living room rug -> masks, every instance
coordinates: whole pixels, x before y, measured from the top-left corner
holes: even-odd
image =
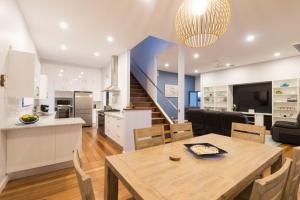
[[[282,143],[277,142],[273,140],[271,135],[265,135],[265,144],[272,146],[278,146],[282,144]]]

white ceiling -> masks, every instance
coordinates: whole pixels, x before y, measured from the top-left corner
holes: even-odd
[[[93,67],[102,67],[109,62],[111,55],[121,53],[133,47],[149,35],[157,37],[176,43],[178,42],[175,35],[174,20],[177,10],[183,0],[38,0],[18,0],[19,4],[36,45],[40,56],[44,59]],[[206,48],[186,49],[186,59],[187,73],[192,74],[196,68],[201,72],[215,70],[217,65],[224,66],[225,62],[237,66],[275,59],[273,55],[276,51],[281,53],[280,58],[293,56],[300,54],[291,45],[300,41],[300,28],[299,24],[300,18],[300,0],[231,0],[232,20],[227,33],[213,46]],[[158,56],[158,63],[161,68],[168,71],[176,71],[177,63],[176,47],[171,49]],[[246,34],[252,34],[257,37],[253,43],[245,43]],[[69,29],[65,30],[60,29],[59,24],[62,20],[69,24]],[[116,39],[113,43],[108,43],[105,38],[110,35]],[[63,43],[68,47],[68,51],[63,51],[59,48]],[[197,59],[192,58],[195,52],[201,56]],[[100,52],[100,57],[94,57],[93,52]],[[164,66],[166,62],[171,64],[167,70]]]

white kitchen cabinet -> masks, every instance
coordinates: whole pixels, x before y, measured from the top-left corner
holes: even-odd
[[[71,160],[72,160],[72,154],[71,152],[76,149],[81,149],[81,145],[82,141],[81,136],[82,138],[82,125],[78,125],[76,126],[72,125],[70,126],[66,126],[56,127],[55,130],[55,144],[56,142],[55,151],[55,163],[59,163],[64,162]]]
[[[7,75],[7,93],[8,97],[12,97],[17,98],[27,97],[38,98],[39,90],[39,78],[40,74],[41,66],[37,57],[34,53],[30,53],[11,50],[9,50],[6,59],[5,64]]]
[[[34,131],[31,129],[23,129],[22,131],[16,130],[9,131],[6,137],[7,139],[7,173],[15,172],[38,167],[49,165],[55,163],[55,134],[53,134],[53,130],[49,128],[39,128]]]
[[[102,101],[102,91],[93,91],[93,101]]]
[[[38,98],[41,99],[47,99],[48,97],[48,80],[47,75],[42,74],[40,75],[39,90],[39,94]]]
[[[124,138],[123,138],[125,134],[124,133],[124,118],[110,113],[105,115],[105,134],[111,139],[121,146],[123,147],[124,145]]]
[[[25,128],[20,128],[9,130],[5,130],[6,138],[6,153],[7,163],[6,168],[8,174],[25,170],[52,165],[65,162],[72,160],[72,152],[77,149],[81,152],[82,150],[82,122],[77,124],[63,125],[54,126]]]

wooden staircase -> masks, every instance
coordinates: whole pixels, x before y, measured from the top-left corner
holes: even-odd
[[[158,108],[152,99],[132,74],[131,73],[130,82],[130,100],[134,107],[137,108],[143,108],[147,109],[147,108],[152,110],[152,126],[159,126],[163,125],[164,126],[165,134],[166,139],[164,140],[167,142],[171,142],[170,129],[170,124],[167,119],[164,115],[162,111]]]

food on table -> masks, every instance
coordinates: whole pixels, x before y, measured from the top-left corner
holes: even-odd
[[[191,147],[191,150],[198,155],[207,154],[215,154],[219,153],[219,150],[215,147],[211,146],[199,145],[195,145]]]

